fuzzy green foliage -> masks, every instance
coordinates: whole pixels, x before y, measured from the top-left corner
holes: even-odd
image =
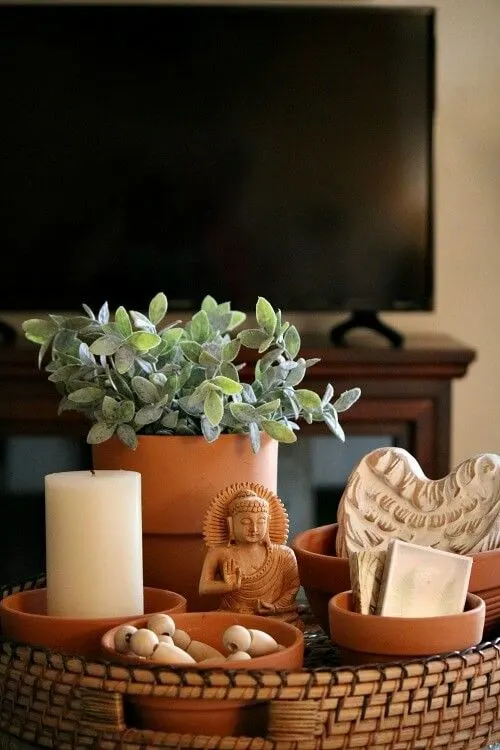
[[[166,322],[168,303],[166,295],[160,292],[151,301],[147,315],[120,306],[112,317],[106,302],[97,315],[85,304],[82,315],[50,315],[45,319],[29,319],[22,324],[26,339],[39,346],[39,368],[49,356],[45,369],[61,396],[59,411],[75,410],[93,422],[87,437],[87,443],[98,444],[116,435],[133,450],[137,444],[137,434],[172,435],[202,435],[210,443],[224,433],[248,433],[254,451],[258,452],[262,431],[283,444],[295,442],[299,418],[309,422],[324,422],[338,439],[346,439],[337,415],[353,405],[360,395],[359,387],[346,391],[333,402],[334,390],[329,383],[322,398],[313,391],[298,387],[307,371],[318,359],[307,360],[299,356],[301,342],[299,334],[265,298],[259,296],[256,306],[256,326],[233,333],[247,319],[244,313],[232,310],[229,302],[219,304],[210,296],[205,297],[199,309],[186,324]],[[241,347],[257,350],[252,382],[241,382],[239,356]]]

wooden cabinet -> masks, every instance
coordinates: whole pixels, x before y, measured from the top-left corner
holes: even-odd
[[[348,435],[393,435],[396,444],[406,448],[416,457],[428,478],[439,478],[450,470],[450,448],[452,381],[465,375],[475,356],[475,350],[446,335],[408,335],[403,348],[390,348],[385,342],[379,344],[370,337],[356,339],[356,343],[344,348],[331,347],[325,338],[318,336],[303,337],[303,357],[320,357],[322,361],[309,369],[304,385],[322,393],[328,381],[333,384],[337,393],[354,386],[362,387],[362,398],[348,411],[342,415],[342,423]],[[0,348],[0,436],[57,434],[85,436],[88,425],[78,414],[68,412],[57,416],[58,395],[53,384],[48,382],[46,373],[37,369],[37,347],[25,344]],[[324,425],[302,425],[303,434],[328,433]],[[248,352],[247,362],[251,361],[252,352]],[[243,369],[243,378],[249,371]]]

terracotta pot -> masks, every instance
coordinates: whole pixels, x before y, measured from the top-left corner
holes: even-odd
[[[329,617],[331,637],[339,647],[342,661],[349,664],[363,664],[393,661],[448,653],[454,651],[462,651],[479,643],[482,638],[485,614],[485,602],[474,594],[468,593],[464,612],[454,615],[412,618],[365,615],[354,612],[351,591],[344,591],[333,596],[329,604]]]
[[[93,465],[95,469],[126,469],[140,472],[142,476],[143,569],[145,585],[180,591],[187,599],[189,611],[199,611],[217,608],[220,598],[198,596],[199,579],[206,549],[202,537],[202,525],[206,509],[216,494],[229,484],[245,481],[258,482],[276,493],[277,478],[278,442],[263,434],[259,453],[253,453],[248,435],[223,435],[211,444],[200,436],[139,436],[137,449],[132,451],[115,438],[93,447]]]
[[[300,578],[312,610],[327,633],[328,631],[328,600],[335,594],[350,588],[349,568],[347,559],[336,557],[335,546],[338,523],[314,528],[300,533],[290,542],[296,554]],[[498,637],[500,621],[500,548],[472,555],[473,561],[469,591],[478,595],[485,602],[486,612],[483,639]]]
[[[46,611],[46,587],[13,593],[0,601],[0,620],[3,639],[26,644],[40,646],[56,651],[77,654],[89,659],[98,659],[102,657],[101,640],[103,633],[113,626],[117,626],[131,619],[131,615],[125,617],[88,619],[47,616]],[[146,615],[158,612],[167,612],[171,614],[178,614],[186,611],[186,599],[179,594],[168,590],[144,587],[144,608]]]
[[[168,699],[162,696],[126,695],[129,724],[139,728],[169,732],[218,736],[266,736],[269,704],[265,701],[223,700],[178,698]],[[189,633],[193,639],[207,643],[224,653],[222,635],[226,628],[234,624],[240,624],[246,627],[263,630],[273,636],[284,649],[271,654],[239,662],[228,662],[227,670],[258,670],[265,669],[297,671],[303,667],[304,643],[303,632],[288,623],[252,615],[241,615],[223,611],[180,614],[173,616],[177,627]],[[117,653],[113,648],[115,627],[102,636],[102,652],[106,659],[117,663],[147,665],[148,661]],[[189,672],[211,670],[216,667],[191,664],[184,666]],[[142,617],[131,621],[138,627],[144,626],[148,618]],[[226,671],[225,667],[217,667],[217,671]],[[156,670],[163,668],[159,665],[155,665]]]
[[[329,622],[328,607],[329,601],[334,594],[350,589],[350,582],[349,567],[347,559],[339,558],[335,555],[335,546],[338,524],[333,524],[315,528],[299,533],[292,539],[291,544],[297,559],[300,580],[305,592],[312,611],[327,634],[329,630]]]

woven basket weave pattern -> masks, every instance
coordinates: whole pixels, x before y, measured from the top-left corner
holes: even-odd
[[[0,729],[12,736],[44,747],[110,750],[137,750],[147,748],[195,748],[207,750],[322,750],[365,748],[400,750],[442,748],[479,750],[500,738],[500,640],[457,654],[406,663],[360,668],[336,667],[337,653],[318,626],[306,624],[306,668],[300,672],[206,671],[202,673],[187,669],[142,668],[87,661],[28,646],[2,642],[0,652]],[[128,727],[125,720],[127,696],[140,694],[173,698],[217,700],[231,699],[269,701],[268,731],[265,738],[223,737],[172,734]]]

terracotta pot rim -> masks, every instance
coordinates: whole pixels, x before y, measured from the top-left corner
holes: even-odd
[[[46,587],[40,587],[17,592],[6,597],[0,601],[0,616],[2,610],[13,615],[23,619],[27,623],[31,621],[41,621],[47,623],[53,620],[58,624],[62,625],[81,622],[98,625],[119,619],[131,619],[135,617],[134,615],[128,616],[110,616],[98,618],[86,618],[49,615],[45,613],[27,612],[16,607],[12,606],[12,599],[24,594],[29,598],[32,594],[46,591]],[[167,605],[169,612],[179,607],[185,607],[187,604],[185,597],[176,592],[155,587],[145,586],[143,591],[160,591],[171,596],[173,600],[171,605]]]
[[[246,440],[250,440],[249,433],[223,433],[218,437],[216,441],[210,442],[202,435],[148,435],[137,434],[137,438],[138,442],[150,442],[164,440],[174,440],[178,442],[198,442],[200,439],[208,445],[213,445],[221,440],[226,441],[230,439]],[[121,442],[117,436],[113,435],[107,442]],[[269,436],[265,432],[261,432],[261,435],[266,437],[270,442],[275,440]],[[91,446],[99,450],[99,445],[106,445],[104,443]],[[123,444],[124,449],[128,447]]]
[[[291,541],[290,545],[301,554],[313,558],[318,558],[331,560],[331,559],[343,561],[347,561],[347,558],[341,558],[336,555],[330,555],[311,551],[303,546],[305,540],[309,539],[312,534],[320,532],[326,533],[326,531],[332,531],[339,525],[336,523],[311,528],[297,533]]]
[[[387,624],[397,624],[403,626],[407,624],[415,626],[432,621],[441,621],[443,625],[458,617],[470,619],[477,616],[485,607],[484,600],[476,594],[468,591],[466,601],[469,606],[468,609],[456,614],[431,616],[425,617],[404,617],[384,616],[359,613],[339,605],[338,600],[347,596],[352,595],[352,590],[348,590],[334,595],[331,599],[329,605],[332,610],[340,612],[346,617],[352,618],[353,621],[361,622],[362,621],[368,626],[374,623],[380,624],[382,620]]]

